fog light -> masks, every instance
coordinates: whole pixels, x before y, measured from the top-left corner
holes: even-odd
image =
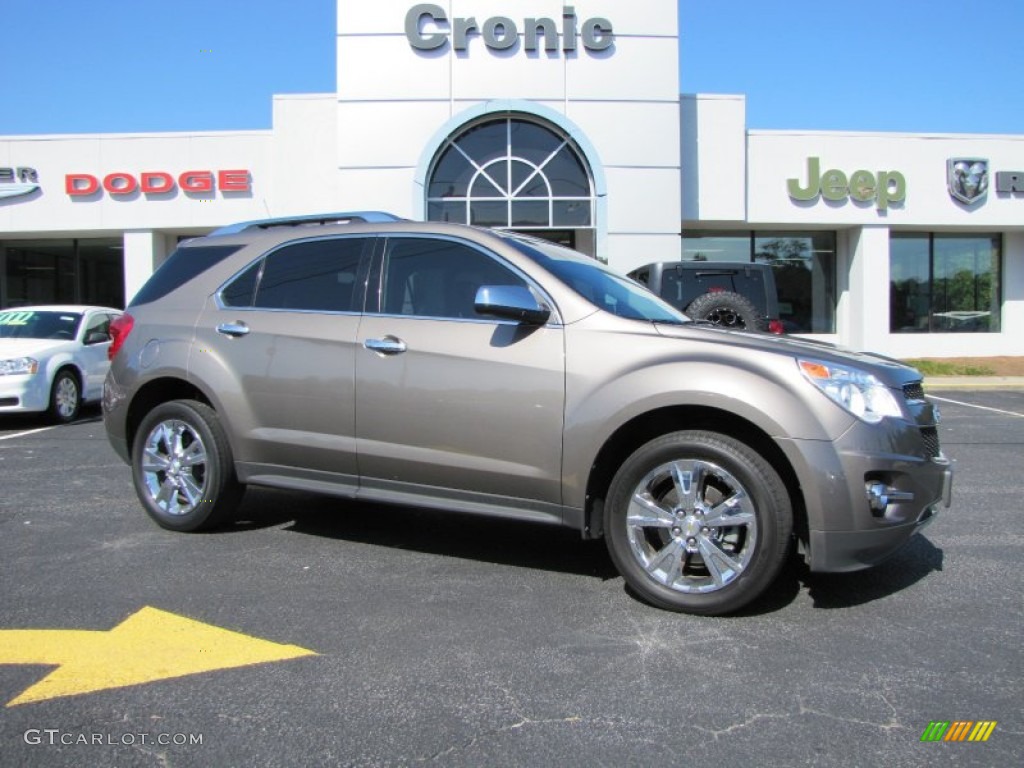
[[[915,495],[911,492],[900,491],[878,481],[870,481],[865,484],[865,490],[869,505],[872,511],[880,514],[885,512],[889,504],[893,503],[913,501]]]

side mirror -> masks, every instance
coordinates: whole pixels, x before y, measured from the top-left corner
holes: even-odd
[[[484,285],[477,290],[474,305],[475,311],[480,314],[518,321],[530,325],[544,325],[552,314],[550,308],[541,305],[531,291],[523,286],[492,286]]]

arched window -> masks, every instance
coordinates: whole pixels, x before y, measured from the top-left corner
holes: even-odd
[[[492,117],[471,124],[444,142],[434,161],[427,186],[427,218],[432,221],[446,221],[533,232],[544,236],[544,230],[578,231],[594,229],[595,196],[592,178],[581,153],[571,139],[547,124],[526,116]]]

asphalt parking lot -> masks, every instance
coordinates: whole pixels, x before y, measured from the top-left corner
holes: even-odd
[[[1021,489],[1024,460],[1024,391],[941,391],[943,449],[958,462],[952,507],[894,558],[869,572],[814,576],[795,563],[768,595],[738,617],[712,619],[675,615],[644,606],[625,591],[600,542],[582,542],[571,530],[340,502],[304,494],[251,489],[238,522],[222,532],[195,536],[162,532],[144,516],[131,487],[130,472],[110,450],[96,409],[68,427],[47,428],[40,419],[0,418],[0,764],[7,766],[579,765],[606,766],[694,764],[967,766],[1020,765],[1024,750]],[[987,742],[921,742],[931,721],[996,721]]]

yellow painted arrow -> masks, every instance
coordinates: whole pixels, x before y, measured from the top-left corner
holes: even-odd
[[[297,646],[279,644],[203,623],[150,607],[144,607],[109,631],[59,630],[0,630],[0,664],[59,665],[56,670],[9,702],[9,706],[135,685],[206,672],[315,655],[312,651]]]

